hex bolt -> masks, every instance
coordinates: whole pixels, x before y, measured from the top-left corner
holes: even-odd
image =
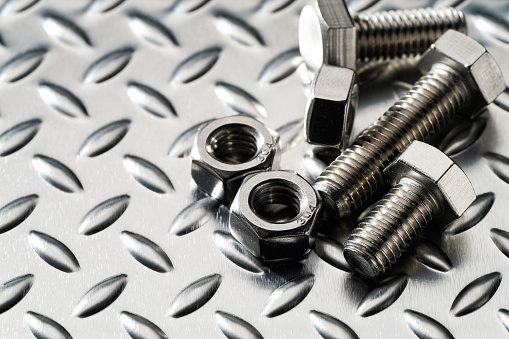
[[[325,210],[329,216],[346,217],[353,211],[360,208],[383,184],[383,169],[414,140],[426,141],[447,123],[455,114],[471,115],[477,113],[482,108],[493,101],[505,88],[502,72],[493,57],[475,40],[457,31],[449,30],[436,41],[420,59],[419,68],[426,74],[386,112],[372,125],[368,128],[338,157],[316,179],[314,186],[323,196]]]
[[[357,272],[366,277],[374,277],[387,271],[391,266],[411,245],[414,239],[433,221],[439,220],[438,224],[444,225],[461,216],[474,200],[476,196],[473,188],[467,176],[452,160],[439,150],[423,142],[415,141],[394,161],[383,171],[393,187],[363,220],[362,219],[344,244],[344,256],[347,261]]]
[[[343,0],[315,0],[314,5],[305,6],[301,12],[299,26],[299,47],[301,54],[309,69],[313,74],[323,64],[339,66],[355,69],[358,61],[363,62],[370,60],[386,58],[392,58],[419,54],[423,52],[438,38],[449,29],[453,29],[465,33],[467,29],[465,16],[462,12],[452,7],[442,8],[424,8],[389,11],[367,14],[358,14],[352,18]]]

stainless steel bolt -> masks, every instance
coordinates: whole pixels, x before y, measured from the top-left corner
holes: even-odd
[[[367,277],[374,277],[388,270],[391,266],[411,245],[416,236],[433,221],[439,220],[438,224],[444,225],[461,216],[474,200],[476,196],[473,188],[467,176],[452,160],[439,150],[423,142],[415,141],[395,160],[383,172],[393,187],[363,220],[362,219],[344,244],[344,255],[349,264],[360,274]]]
[[[450,28],[465,33],[467,29],[465,17],[462,12],[451,7],[443,8],[425,8],[389,11],[367,14],[358,14],[352,18],[343,0],[315,0],[313,6],[309,5],[303,8],[300,18],[299,27],[299,47],[301,54],[309,69],[314,74],[322,64],[340,66],[355,69],[357,62],[383,58],[392,58],[419,54],[423,52],[438,38]]]
[[[313,186],[322,194],[325,210],[329,216],[346,217],[353,211],[361,207],[383,184],[383,169],[414,140],[426,141],[447,123],[455,114],[472,115],[491,102],[506,88],[501,70],[492,56],[475,40],[457,31],[449,30],[436,41],[420,59],[419,68],[426,74],[386,112],[372,125],[365,130],[356,140],[319,175]]]

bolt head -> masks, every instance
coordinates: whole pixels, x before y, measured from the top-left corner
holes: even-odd
[[[313,4],[304,7],[301,13],[299,23],[299,50],[311,74],[314,74],[322,64],[334,65],[356,69],[356,49],[357,39],[355,26],[343,0],[315,0]]]
[[[247,177],[242,184],[231,206],[229,224],[231,233],[250,253],[264,261],[274,261],[298,259],[309,252],[316,235],[321,217],[321,199],[319,195],[307,181],[299,175],[291,171],[273,171],[254,174]]]
[[[386,179],[394,186],[399,182],[402,177],[411,177],[423,185],[438,198],[439,207],[441,208],[439,219],[444,225],[461,216],[475,199],[476,195],[471,183],[465,173],[446,155],[436,148],[428,144],[418,141],[414,141],[411,145],[392,162],[384,171]]]
[[[305,120],[305,137],[307,142],[311,144],[339,149],[344,149],[348,144],[353,123],[357,102],[357,84],[355,71],[347,68],[334,66],[322,65],[316,74],[311,87],[311,93],[308,98]]]
[[[451,67],[465,76],[468,81],[467,85],[471,93],[470,97],[470,101],[462,111],[464,115],[471,116],[476,114],[484,107],[495,100],[497,96],[505,90],[505,84],[502,72],[499,66],[493,57],[482,45],[472,38],[462,33],[453,30],[449,30],[437,40],[431,46],[423,55],[420,60],[418,65],[422,72],[427,73],[435,63],[442,63]]]

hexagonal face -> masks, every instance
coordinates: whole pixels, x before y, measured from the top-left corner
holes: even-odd
[[[314,74],[322,64],[341,66],[355,69],[356,65],[356,49],[357,39],[355,27],[344,1],[340,0],[315,0],[314,6],[305,6],[301,13],[299,23],[299,46],[300,52],[310,72]]]
[[[415,141],[384,170],[385,178],[394,186],[404,177],[409,177],[413,178],[424,186],[437,197],[443,211],[443,218],[445,222],[449,222],[462,215],[467,208],[476,198],[475,192],[466,174],[445,154],[431,145],[419,141]]]
[[[419,62],[419,68],[424,72],[428,72],[435,63],[442,63],[448,65],[458,71],[466,77],[468,81],[467,85],[472,94],[467,108],[462,111],[466,115],[476,114],[482,108],[493,101],[497,96],[505,90],[505,84],[501,70],[497,63],[490,53],[480,44],[475,40],[462,33],[453,30],[449,30],[444,34],[424,53]]]
[[[347,146],[352,128],[357,102],[357,93],[356,76],[354,71],[349,69],[340,67],[323,65],[316,74],[308,101],[306,110],[305,127],[305,133],[306,141],[311,144],[336,148],[341,149]]]
[[[260,122],[248,116],[238,115],[214,120],[199,130],[191,154],[191,174],[198,187],[217,199],[228,202],[232,201],[239,187],[246,175],[260,171],[265,171],[277,168],[279,160],[278,144],[279,138],[276,132],[268,128]]]
[[[249,251],[257,257],[265,261],[284,260],[299,258],[308,253],[317,231],[317,225],[321,215],[321,200],[319,195],[307,181],[294,172],[286,171],[271,171],[252,175],[246,178],[240,188],[230,208],[230,230],[233,236]]]

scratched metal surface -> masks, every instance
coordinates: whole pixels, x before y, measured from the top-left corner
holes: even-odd
[[[457,122],[439,143],[468,173],[479,197],[463,217],[441,233],[431,233],[386,276],[376,281],[364,281],[352,275],[342,256],[340,244],[352,226],[350,220],[324,228],[311,255],[300,262],[268,268],[246,253],[227,231],[227,209],[196,190],[190,177],[189,151],[198,126],[208,119],[244,112],[253,115],[281,133],[283,147],[282,168],[296,170],[310,179],[325,165],[310,154],[302,139],[302,120],[308,86],[297,48],[298,12],[305,2],[286,0],[258,1],[201,0],[167,1],[105,0],[101,1],[17,0],[4,2],[0,9],[0,338],[284,338],[500,338],[508,336],[509,322],[509,189],[509,92],[505,93],[474,121]],[[487,45],[509,77],[509,4],[503,1],[422,1],[411,1],[411,5],[457,5],[468,13],[470,34]],[[407,78],[387,75],[387,70],[361,87],[361,104],[355,127],[356,133],[377,117],[408,87]],[[410,2],[363,0],[350,2],[351,11],[391,9]]]

